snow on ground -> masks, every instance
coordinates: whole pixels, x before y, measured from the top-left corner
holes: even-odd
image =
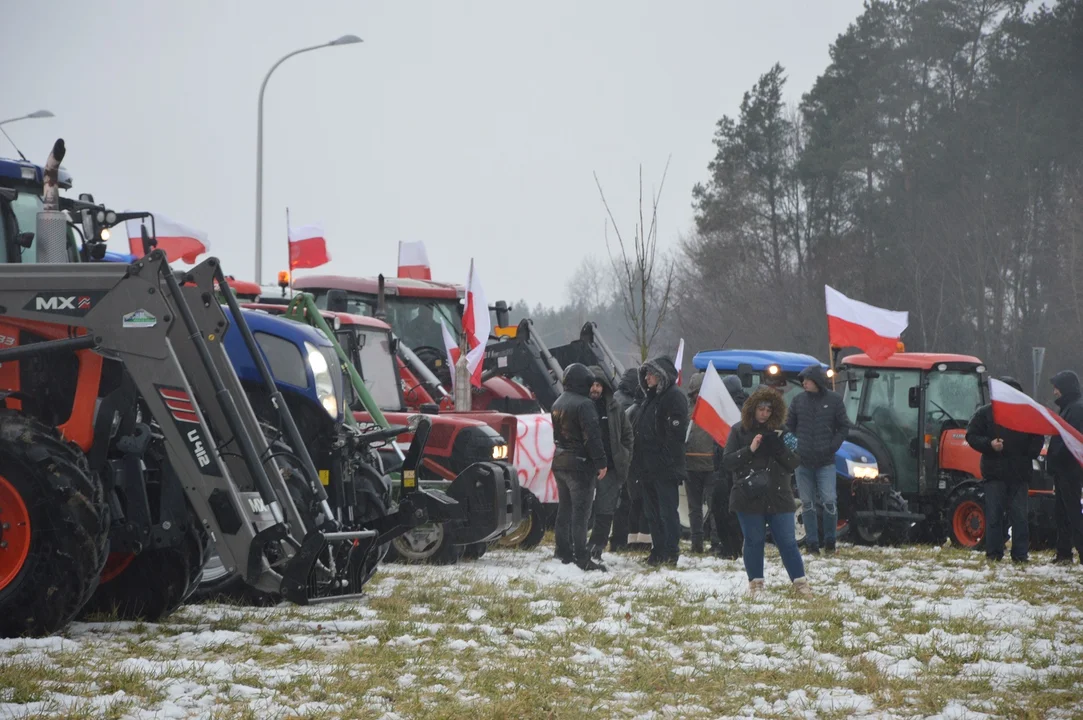
[[[774,550],[769,547],[767,590],[751,600],[741,563],[685,555],[676,569],[648,569],[636,553],[607,556],[610,573],[586,573],[552,559],[552,546],[529,551],[490,550],[482,559],[448,567],[385,565],[363,600],[303,607],[247,608],[220,604],[188,605],[162,624],[119,622],[76,623],[62,638],[0,640],[0,718],[61,717],[112,718],[518,718],[547,717],[647,718],[927,718],[941,720],[1032,717],[1066,718],[1083,716],[1083,568],[1049,566],[1043,553],[1029,568],[987,564],[979,554],[940,548],[840,548],[840,556],[806,561],[817,596],[809,601],[793,595]]]

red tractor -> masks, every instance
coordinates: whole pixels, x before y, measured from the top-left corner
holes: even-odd
[[[881,363],[861,354],[848,356],[839,363],[836,378],[846,382],[841,389],[854,428],[847,440],[868,450],[877,463],[881,477],[889,477],[894,488],[906,499],[910,511],[923,514],[925,519],[914,528],[913,537],[939,543],[948,535],[955,546],[981,548],[986,526],[980,468],[980,454],[966,443],[966,428],[975,411],[989,401],[984,365],[978,357],[951,354],[898,352]],[[1035,462],[1030,485],[1030,536],[1032,547],[1048,546],[1055,538],[1052,517],[1054,504],[1051,478],[1044,472],[1044,456]]]

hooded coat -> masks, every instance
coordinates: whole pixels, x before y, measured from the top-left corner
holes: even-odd
[[[1044,436],[1024,433],[1008,429],[994,423],[992,403],[980,407],[969,422],[965,441],[975,450],[981,453],[980,470],[984,481],[1003,481],[1011,484],[1028,483],[1032,474],[1032,461],[1039,456],[1044,443]],[[1005,376],[1002,381],[1020,391],[1023,387],[1015,380]],[[998,452],[993,448],[992,441],[998,438],[1003,441],[1003,449]]]
[[[841,395],[829,389],[827,374],[819,364],[809,366],[798,375],[800,380],[811,379],[819,389],[815,392],[802,392],[795,396],[791,402],[785,427],[797,437],[797,451],[802,466],[814,468],[835,464],[835,455],[845,440],[851,427]]]
[[[614,396],[621,406],[622,410],[626,412],[636,402],[636,394],[639,382],[639,377],[638,368],[634,367],[626,370],[623,375],[615,391]]]
[[[1059,410],[1059,414],[1069,425],[1083,433],[1083,393],[1078,375],[1071,371],[1061,371],[1051,378],[1052,385],[1060,391],[1061,396],[1055,400]],[[1059,435],[1052,435],[1047,454],[1047,460],[1050,470],[1057,474],[1083,479],[1083,468],[1067,448]]]
[[[564,391],[553,404],[551,411],[555,448],[552,468],[562,470],[576,471],[591,467],[597,472],[608,467],[601,435],[600,421],[589,394],[594,377],[587,367],[579,363],[573,363],[566,368],[563,379]]]
[[[594,380],[602,385],[603,391],[602,399],[606,403],[607,427],[602,430],[608,432],[609,440],[609,446],[613,461],[613,469],[616,474],[616,479],[621,483],[627,480],[632,457],[633,439],[631,424],[615,394],[609,379],[603,369],[598,366],[590,366],[589,369],[594,376]]]
[[[663,356],[648,361],[639,368],[639,383],[643,397],[629,411],[634,433],[632,471],[641,481],[681,484],[687,475],[684,446],[689,420],[688,399],[676,384],[678,374],[672,360]],[[649,388],[646,383],[647,372],[655,374],[661,379],[655,388]]]
[[[730,511],[757,514],[774,514],[794,512],[796,507],[791,480],[792,473],[799,463],[799,459],[782,441],[783,425],[787,412],[783,398],[778,392],[766,386],[761,386],[750,395],[742,406],[742,421],[732,428],[723,455],[723,469],[733,474],[733,484],[730,494]],[[741,480],[753,470],[769,470],[770,478],[767,488],[757,493]],[[755,408],[762,402],[772,403],[772,414],[766,424],[756,423]],[[760,447],[754,452],[750,449],[752,441],[758,433],[763,436]]]
[[[690,422],[688,436],[685,445],[686,468],[688,472],[712,472],[714,468],[714,456],[718,445],[712,436],[698,424]],[[701,370],[693,375],[688,381],[688,404],[693,407],[699,395],[705,375]]]

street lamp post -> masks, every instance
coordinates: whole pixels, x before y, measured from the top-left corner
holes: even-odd
[[[263,163],[262,159],[263,141],[263,103],[265,88],[274,70],[286,60],[298,54],[326,47],[353,44],[362,42],[361,38],[354,35],[344,35],[330,42],[296,50],[282,57],[269,70],[260,87],[258,107],[257,150],[256,205],[255,256],[255,281],[257,285],[261,283],[262,269],[262,193]]]
[[[25,156],[2,128],[3,125],[25,119],[37,119],[54,117],[54,114],[47,110],[38,110],[23,116],[12,118],[6,120],[0,121],[0,131],[11,144],[24,162],[29,162]]]
[[[2,125],[26,119],[34,119],[54,117],[54,114],[47,110],[39,110],[23,116],[12,118],[6,120],[0,121],[0,125]]]

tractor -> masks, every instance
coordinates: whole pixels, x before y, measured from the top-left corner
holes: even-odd
[[[980,469],[980,454],[966,443],[966,428],[975,411],[989,401],[985,367],[980,358],[964,355],[899,351],[880,363],[863,354],[848,355],[838,363],[837,379],[843,381],[843,395],[851,421],[855,424],[848,440],[874,456],[881,475],[889,478],[897,491],[907,500],[910,509],[924,515],[924,521],[915,528],[914,539],[940,544],[947,535],[957,547],[981,549],[986,526]],[[1035,461],[1029,491],[1030,538],[1033,547],[1045,547],[1055,541],[1053,484],[1044,467],[1044,455]]]
[[[847,537],[857,543],[868,544],[903,540],[911,524],[922,518],[907,513],[904,498],[892,490],[873,454],[855,442],[846,441],[836,454],[836,475],[839,510],[838,517],[837,538]],[[830,377],[835,375],[826,365],[810,355],[790,352],[734,349],[705,351],[696,354],[692,363],[697,370],[705,370],[711,361],[720,373],[737,375],[745,388],[752,388],[762,383],[769,383],[778,386],[788,406],[793,397],[803,390],[798,374],[811,365],[818,364],[826,369]],[[795,497],[799,508],[795,516],[797,540],[803,544],[805,540],[804,525],[795,488]]]
[[[480,557],[491,541],[503,536],[520,521],[520,490],[514,468],[506,460],[513,451],[516,429],[514,416],[500,415],[505,420],[499,433],[483,421],[455,413],[437,413],[435,408],[426,408],[432,428],[418,472],[418,482],[431,491],[441,490],[471,506],[459,478],[465,473],[476,483],[474,467],[480,463],[487,467],[499,467],[500,488],[507,501],[491,503],[499,517],[474,518],[475,523],[456,527],[435,523],[419,527],[393,541],[388,558],[445,564],[456,562],[461,556]],[[346,406],[352,413],[349,419],[362,427],[381,427],[408,422],[410,415],[403,403],[402,387],[396,371],[394,348],[397,341],[386,324],[373,318],[317,310],[309,294],[299,292],[288,305],[248,303],[244,307],[312,325],[332,344],[341,363],[346,391]],[[390,445],[383,449],[383,460],[388,471],[395,471],[402,457],[398,447]],[[405,432],[398,441],[409,443],[409,434]]]
[[[158,620],[173,612],[199,584],[211,541],[215,543],[224,565],[252,588],[301,604],[357,596],[391,537],[440,514],[449,504],[412,484],[395,511],[367,523],[336,517],[296,424],[279,392],[251,331],[231,297],[229,317],[214,300],[214,289],[227,283],[216,258],[207,259],[189,271],[173,272],[164,253],[156,250],[134,262],[103,263],[105,230],[127,219],[154,219],[149,213],[119,213],[85,202],[58,198],[58,166],[65,148],[58,140],[45,167],[20,168],[19,182],[0,183],[0,242],[7,253],[0,278],[0,635],[40,635],[59,632],[78,615],[101,611],[129,619]],[[267,395],[276,399],[276,429],[284,440],[269,442],[224,349],[222,339],[232,331],[251,350]],[[403,470],[415,470],[430,426],[422,417]],[[82,216],[85,242],[78,248],[72,215]],[[33,220],[19,207],[37,207]],[[373,443],[381,432],[358,439]]]

